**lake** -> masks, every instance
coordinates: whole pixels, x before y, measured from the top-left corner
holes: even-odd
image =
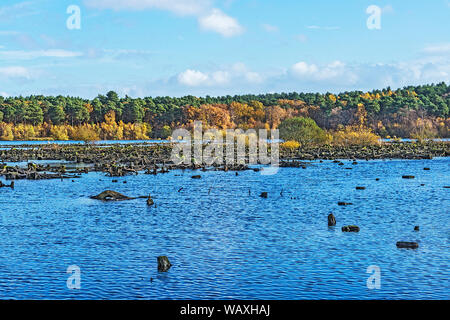
[[[281,168],[277,174],[268,177],[252,171],[235,172],[174,170],[166,174],[133,176],[110,178],[99,172],[91,172],[76,180],[15,181],[15,190],[0,187],[0,298],[5,299],[450,299],[450,293],[450,223],[450,190],[443,187],[450,185],[450,158],[437,158],[433,160],[389,160],[359,161],[357,166],[346,160],[343,167],[330,161],[313,161],[307,169]],[[145,199],[118,202],[101,202],[88,197],[109,189],[131,196],[151,195],[158,207],[147,207]],[[81,288],[73,291],[67,288],[67,267],[77,265],[81,271]],[[381,288],[369,290],[367,286],[367,268],[374,265],[381,269]],[[167,255],[174,266],[166,273],[158,273],[156,258],[161,255]],[[421,246],[415,250],[396,248],[396,241],[417,241]],[[354,224],[360,227],[360,233],[342,233],[341,226]],[[337,227],[327,227],[327,215],[331,212],[337,217]],[[351,206],[337,206],[338,201],[352,202]],[[414,175],[416,179],[404,180],[401,175]],[[268,192],[268,199],[258,197],[262,192]],[[191,179],[194,174],[201,174],[201,179]],[[356,190],[355,186],[364,186],[367,190]],[[416,225],[420,226],[420,231],[413,231]]]

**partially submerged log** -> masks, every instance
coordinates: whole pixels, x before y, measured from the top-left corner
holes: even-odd
[[[396,243],[397,248],[402,248],[413,249],[417,249],[419,246],[420,245],[416,242],[406,242],[400,241]]]
[[[92,196],[89,198],[103,201],[117,201],[132,200],[137,198],[132,198],[111,190],[107,190],[103,192],[96,196]]]
[[[348,226],[343,226],[342,228],[342,232],[359,232],[360,230],[360,228],[358,226],[354,225],[350,225]]]

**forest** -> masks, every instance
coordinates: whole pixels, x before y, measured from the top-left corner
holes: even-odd
[[[369,92],[355,91],[338,93],[279,93],[214,97],[149,97],[141,98],[119,97],[114,90],[90,100],[76,97],[34,95],[25,97],[0,97],[0,140],[37,140],[42,139],[65,140],[108,140],[168,138],[174,128],[184,127],[190,129],[196,119],[202,121],[205,128],[212,127],[221,129],[238,128],[277,128],[283,121],[296,117],[310,118],[322,129],[327,132],[350,132],[349,128],[364,128],[381,137],[422,138],[450,138],[450,121],[449,117],[450,103],[450,86],[443,82],[438,84],[410,86],[395,90],[388,88]]]

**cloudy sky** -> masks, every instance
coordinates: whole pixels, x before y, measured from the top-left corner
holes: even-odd
[[[446,81],[450,83],[450,0],[410,1],[398,0],[381,1],[349,0],[344,1],[326,0],[303,1],[293,0],[38,0],[19,1],[1,0],[0,5],[0,94],[5,96],[37,94],[54,95],[73,95],[91,98],[111,90],[134,97],[163,95],[178,96],[192,94],[197,96],[254,93],[302,91],[335,92],[357,89],[362,90]],[[374,11],[366,12],[370,5],[377,5],[380,10],[380,29],[369,29],[367,23]],[[74,5],[80,9],[80,29],[77,28],[77,10],[72,10]]]

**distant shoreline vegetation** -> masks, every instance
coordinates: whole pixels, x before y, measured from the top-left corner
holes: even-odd
[[[0,140],[8,141],[21,140],[79,140],[83,141],[106,140],[144,140],[157,138],[168,139],[175,128],[192,129],[194,121],[202,121],[204,128],[232,129],[236,128],[247,129],[274,129],[280,127],[295,139],[286,139],[302,143],[302,138],[294,138],[310,134],[317,138],[310,140],[316,143],[355,144],[374,143],[379,138],[397,137],[419,139],[450,137],[450,87],[443,83],[429,85],[405,87],[397,90],[385,89],[368,92],[354,91],[337,94],[327,93],[289,93],[211,97],[201,97],[187,96],[179,98],[166,97],[120,98],[117,93],[111,91],[92,100],[73,97],[35,95],[26,97],[0,97]],[[293,133],[297,127],[301,135]],[[304,124],[308,129],[298,127]]]

